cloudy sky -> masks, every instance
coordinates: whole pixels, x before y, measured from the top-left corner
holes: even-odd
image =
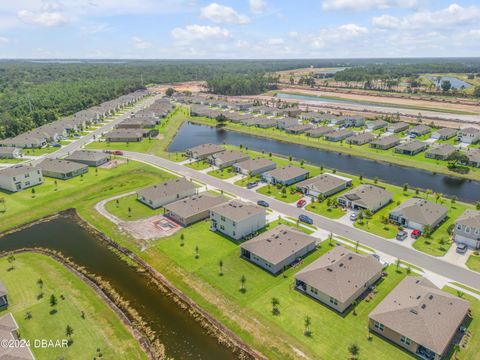
[[[480,0],[459,0],[455,2],[442,0],[225,0],[208,1],[193,0],[0,0],[0,58],[307,58],[480,56]]]

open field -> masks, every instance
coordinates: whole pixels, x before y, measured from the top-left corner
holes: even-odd
[[[44,255],[29,253],[15,255],[14,270],[8,271],[10,265],[5,258],[0,259],[0,269],[2,281],[8,289],[10,302],[9,308],[1,313],[12,312],[19,326],[22,338],[30,340],[39,339],[66,339],[65,331],[67,324],[73,329],[72,344],[66,348],[31,348],[37,359],[57,359],[61,358],[70,359],[98,358],[113,359],[148,359],[141,349],[137,341],[124,325],[118,317],[90,287],[56,261]],[[55,295],[59,305],[52,307],[50,303],[50,295]],[[36,283],[40,278],[43,282],[42,291]],[[25,318],[27,313],[31,313],[31,319]],[[57,312],[53,314],[49,312],[54,308]],[[39,298],[39,293],[43,293],[43,297]]]

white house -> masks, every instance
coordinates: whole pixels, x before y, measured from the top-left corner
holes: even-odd
[[[2,189],[13,192],[17,192],[30,187],[44,183],[43,182],[43,176],[41,170],[30,166],[22,165],[17,165],[9,167],[0,170],[0,189]]]

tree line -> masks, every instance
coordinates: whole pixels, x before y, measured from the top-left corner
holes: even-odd
[[[250,74],[246,75],[236,74],[227,74],[220,77],[217,77],[207,80],[207,88],[208,92],[217,94],[234,96],[243,95],[255,95],[263,93],[269,90],[276,89],[279,78],[278,76],[272,76],[261,74]]]

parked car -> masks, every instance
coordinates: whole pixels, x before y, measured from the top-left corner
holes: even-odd
[[[421,235],[421,231],[419,230],[413,230],[411,234],[411,237],[415,239],[419,238]]]
[[[51,146],[54,147],[61,147],[61,144],[57,143],[52,143]]]
[[[313,220],[309,217],[306,215],[302,214],[298,216],[298,219],[302,222],[309,224],[313,224]]]
[[[116,150],[112,151],[113,156],[114,155],[118,155],[121,156],[123,155],[123,151],[117,150]]]
[[[407,232],[402,230],[397,233],[396,238],[398,240],[404,240],[408,237],[408,233]]]
[[[258,200],[257,203],[257,205],[264,207],[269,207],[269,203],[265,202],[267,201],[262,200]]]
[[[80,137],[80,134],[74,133],[76,134],[73,134],[74,137]]]
[[[417,137],[417,135],[415,134],[410,134],[409,137],[411,139],[413,139]]]
[[[356,221],[358,217],[357,214],[358,213],[351,213],[350,218],[351,221]]]
[[[463,254],[467,252],[468,248],[466,244],[457,244],[456,251],[458,253]]]
[[[302,199],[298,200],[298,201],[296,205],[299,208],[301,208],[306,205],[306,200]]]
[[[251,182],[247,183],[246,187],[247,189],[251,189],[257,186],[258,184],[258,182]]]

